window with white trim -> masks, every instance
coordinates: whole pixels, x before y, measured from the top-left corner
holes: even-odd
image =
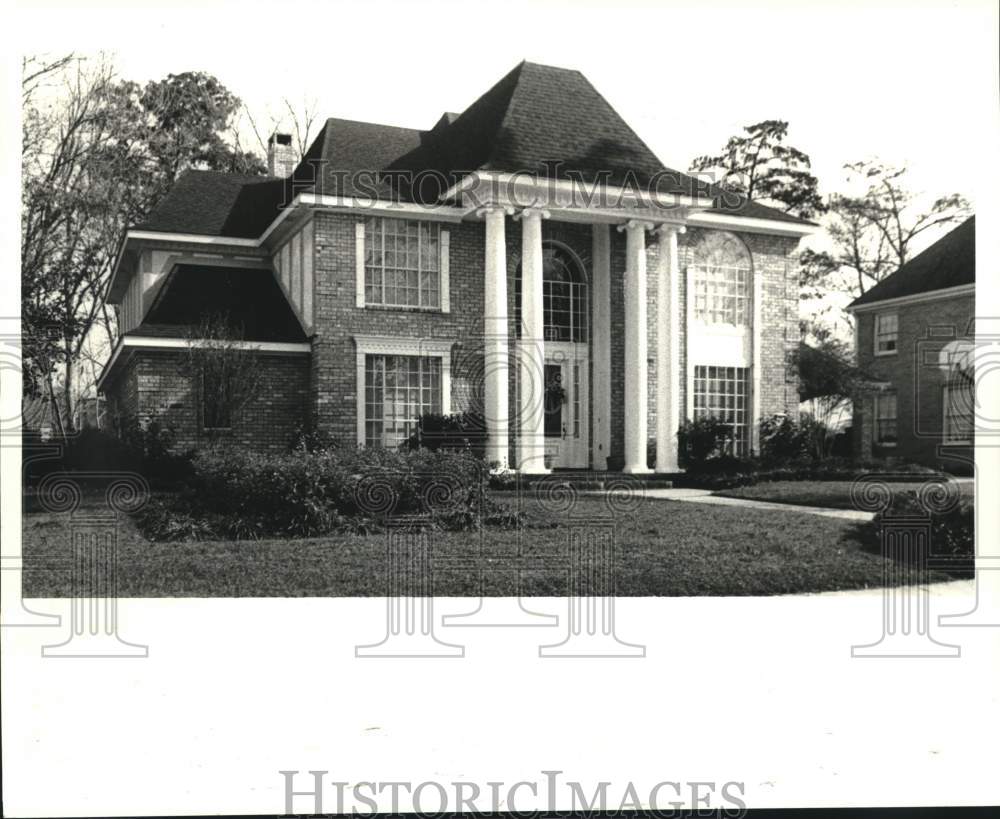
[[[875,443],[884,446],[895,446],[898,441],[897,416],[897,395],[895,391],[889,392],[877,393],[874,398]]]
[[[437,309],[441,307],[441,272],[440,227],[432,222],[373,217],[366,221],[364,236],[364,288],[366,305],[381,306],[430,308]]]
[[[372,354],[365,354],[365,441],[368,446],[396,447],[410,437],[420,416],[426,413],[442,413],[442,360],[436,357]]]
[[[693,249],[690,271],[692,275],[694,315],[700,323],[715,325],[749,326],[751,318],[752,267],[750,255],[746,247],[735,235],[726,232],[714,231],[707,234]]]
[[[875,346],[874,351],[876,355],[889,355],[897,353],[898,331],[898,313],[880,313],[875,316],[875,328],[874,332]]]
[[[750,439],[750,405],[749,401],[750,387],[750,368],[722,366],[695,366],[693,399],[695,420],[703,418],[714,417],[730,425],[732,430],[727,448],[730,454],[745,456],[749,453]]]
[[[971,376],[959,373],[943,386],[944,408],[944,444],[972,444],[975,424],[974,403],[974,383]]]

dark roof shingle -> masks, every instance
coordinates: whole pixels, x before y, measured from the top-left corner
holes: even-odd
[[[975,217],[973,216],[944,236],[852,302],[851,307],[907,296],[920,294],[968,284],[975,284]]]
[[[223,316],[236,327],[242,340],[264,342],[305,342],[307,337],[270,270],[266,269],[183,264],[177,266],[169,273],[142,323],[125,335],[184,338],[208,316]]]
[[[477,170],[548,175],[555,166],[556,178],[645,186],[656,176],[658,193],[713,197],[717,205],[711,210],[738,216],[813,224],[706,184],[689,175],[666,167],[581,72],[524,61],[506,75],[460,114],[445,113],[429,131],[329,118],[288,180],[204,171],[187,171],[138,229],[246,238],[258,238],[286,204],[302,191],[333,196],[356,195],[432,203],[464,174]],[[438,172],[436,180],[424,174],[425,188],[412,191],[405,181],[407,173]]]

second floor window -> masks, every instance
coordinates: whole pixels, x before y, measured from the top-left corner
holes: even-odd
[[[974,384],[972,376],[958,374],[944,386],[944,442],[954,444],[960,443],[971,444],[974,436],[975,418],[975,404]]]
[[[882,313],[875,316],[875,355],[887,355],[896,353],[898,337],[898,315],[894,313]]]
[[[376,217],[368,220],[365,227],[365,305],[426,308],[435,309],[440,308],[440,228],[433,223]]]
[[[720,231],[713,231],[706,234],[693,248],[691,267],[695,318],[703,324],[718,325],[748,326],[751,322],[751,292],[752,270],[750,254],[743,242],[733,234]]]

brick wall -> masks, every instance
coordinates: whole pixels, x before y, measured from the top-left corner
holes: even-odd
[[[355,215],[318,213],[314,217],[315,324],[311,357],[262,357],[266,384],[261,396],[245,409],[232,434],[233,439],[265,449],[283,448],[303,416],[349,445],[356,440],[358,390],[354,336],[361,334],[454,341],[452,356],[452,406],[455,411],[481,400],[482,391],[485,228],[481,222],[442,225],[450,232],[450,312],[355,307]],[[785,356],[798,342],[796,282],[788,258],[796,240],[752,234],[741,234],[752,254],[755,271],[763,277],[761,413],[794,412],[798,405],[797,385],[786,377]],[[178,444],[195,447],[208,440],[198,421],[188,382],[179,372],[177,353],[143,351],[134,356],[108,391],[113,413],[149,417],[161,413],[178,430]],[[622,464],[624,449],[624,302],[625,234],[611,229],[611,336],[612,398],[610,466]],[[649,432],[655,434],[656,375],[653,360],[656,348],[656,246],[654,236],[648,237],[649,383]],[[542,239],[563,242],[581,259],[589,278],[592,270],[592,238],[590,226],[545,220]],[[510,218],[506,224],[509,332],[514,339],[514,277],[521,260],[521,225]],[[685,327],[686,271],[692,248],[701,236],[697,229],[679,237],[681,315],[682,331]],[[511,459],[516,445],[514,366],[510,367]],[[686,372],[687,360],[682,346],[680,367]],[[680,399],[684,418],[687,396],[682,391]],[[593,372],[589,376],[591,407],[593,398]],[[588,425],[592,444],[593,424]]]
[[[797,416],[799,402],[797,374],[788,365],[789,356],[799,344],[797,270],[789,258],[798,243],[798,239],[749,233],[736,233],[750,251],[754,275],[761,277],[760,390],[760,416],[785,413]],[[612,449],[617,453],[624,453],[624,429],[620,407],[624,399],[624,306],[621,276],[624,269],[625,238],[619,237],[613,246],[612,280],[613,407],[618,407],[617,416],[613,408]],[[648,301],[648,392],[649,432],[651,439],[655,436],[657,379],[655,362],[658,328],[656,324],[658,247],[654,235],[647,238]],[[687,276],[695,248],[707,231],[690,227],[678,240],[680,278],[679,287],[679,315],[683,337],[688,339],[687,316]],[[681,381],[680,418],[687,418],[687,345],[682,343],[680,353]]]
[[[201,447],[216,439],[223,439],[259,450],[277,452],[287,448],[296,430],[307,418],[309,377],[309,357],[302,355],[258,354],[260,384],[257,392],[244,407],[235,414],[231,431],[210,433],[203,430],[199,388],[185,372],[183,352],[144,350],[133,354],[114,381],[106,387],[110,413],[118,426],[133,417],[145,422],[155,419],[173,431],[177,450]]]
[[[876,311],[857,314],[858,362],[874,379],[888,383],[897,391],[897,416],[898,442],[895,447],[881,447],[874,443],[874,402],[870,394],[857,403],[854,414],[855,452],[860,456],[894,456],[940,468],[968,471],[972,458],[971,447],[943,445],[944,403],[943,390],[945,375],[937,365],[938,354],[943,346],[953,339],[970,335],[975,299],[971,296],[959,296],[912,304],[886,308],[885,312],[897,312],[899,327],[896,355],[874,356],[874,330]]]

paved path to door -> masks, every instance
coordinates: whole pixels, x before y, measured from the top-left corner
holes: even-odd
[[[658,489],[650,488],[645,491],[645,498],[697,503],[713,505],[805,513],[834,518],[858,521],[869,521],[874,517],[873,513],[857,510],[849,510],[771,502],[747,499],[732,498],[713,495],[710,490],[687,488]]]

